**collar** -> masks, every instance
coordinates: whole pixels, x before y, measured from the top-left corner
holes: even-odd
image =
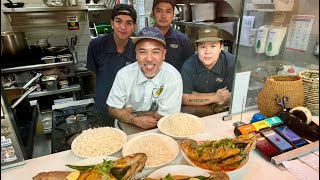
[[[219,55],[219,57],[216,63],[209,71],[210,71],[217,74],[221,75],[222,73],[223,63],[222,65],[221,55]],[[198,56],[197,57],[197,73],[205,72],[208,71],[200,60]]]
[[[162,75],[163,70],[162,70],[165,63],[164,61],[160,69],[160,70],[157,74],[156,76],[151,79],[146,78],[142,71],[141,71],[140,67],[137,68],[139,69],[138,76],[138,84],[141,84],[145,82],[150,80],[153,84],[157,86],[158,85],[160,84],[160,79]],[[140,65],[136,62],[134,63],[137,63],[138,66]]]
[[[118,52],[116,50],[116,46],[114,38],[114,34],[112,32],[109,36],[111,37],[109,38],[108,39],[106,43],[108,44],[106,49],[106,53],[109,54],[117,54]],[[129,59],[133,59],[132,55],[134,50],[134,45],[131,38],[130,37],[123,53],[120,54],[122,55]]]
[[[174,36],[174,31],[172,27],[171,26],[167,32],[164,37],[167,39],[168,38],[172,39]]]

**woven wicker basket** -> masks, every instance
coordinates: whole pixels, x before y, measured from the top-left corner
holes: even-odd
[[[311,114],[315,116],[319,116],[319,71],[313,70],[308,70],[304,71],[300,71],[299,75],[302,79],[304,88],[305,100],[305,107],[310,110]]]
[[[277,104],[276,100],[277,96],[281,96],[281,97],[285,96],[289,97],[289,101],[286,108],[293,108],[299,106],[304,106],[304,92],[302,78],[298,76],[282,75],[275,75],[267,78],[267,79],[263,87],[258,96],[257,102],[259,111],[267,117],[277,116],[283,109],[281,105]]]

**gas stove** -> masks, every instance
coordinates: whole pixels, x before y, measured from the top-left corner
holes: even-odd
[[[71,102],[55,105],[52,106],[53,113],[52,114],[52,132],[51,136],[52,138],[52,142],[51,153],[55,153],[67,150],[71,148],[72,141],[84,130],[91,128],[94,128],[106,126],[102,119],[101,115],[99,112],[93,99],[88,99],[84,100],[74,101]]]

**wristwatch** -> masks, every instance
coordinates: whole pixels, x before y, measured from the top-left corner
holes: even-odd
[[[138,112],[135,111],[135,112],[130,113],[135,117],[138,117]]]

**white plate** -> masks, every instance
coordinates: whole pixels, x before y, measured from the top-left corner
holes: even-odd
[[[145,168],[154,168],[162,166],[169,163],[174,160],[177,156],[179,152],[179,147],[176,141],[170,137],[162,134],[154,133],[149,133],[147,134],[143,134],[135,137],[129,140],[124,146],[122,150],[122,155],[125,156],[136,153],[145,153],[148,157]],[[158,162],[154,161],[167,156],[165,155],[170,154],[165,160]]]
[[[185,113],[177,113],[175,114],[174,114],[162,117],[158,122],[157,125],[158,128],[162,133],[172,137],[175,139],[184,139],[188,137],[189,136],[197,134],[203,132],[205,127],[204,122],[198,117],[197,116]],[[173,122],[174,118],[173,117],[177,116],[177,115],[181,116],[178,118],[185,119],[187,118],[193,121],[189,121],[190,126],[183,126],[186,121],[183,121],[181,125],[180,126],[179,122]],[[179,135],[174,131],[179,131],[181,132],[185,135]],[[194,127],[199,127],[196,131],[192,132],[194,129]],[[170,129],[170,127],[175,127],[172,129]],[[188,132],[189,130],[189,133],[184,133],[182,132]]]
[[[151,173],[148,177],[149,178],[159,179],[164,177],[170,173],[172,175],[178,175],[193,176],[191,177],[198,176],[210,176],[210,174],[205,171],[195,167],[187,165],[172,165],[170,166],[166,166],[159,169]]]
[[[78,136],[75,138],[71,145],[71,149],[74,154],[80,157],[85,158],[102,156],[106,156],[111,155],[115,153],[121,149],[123,147],[127,140],[127,135],[121,130],[116,128],[106,127],[102,127],[93,129],[90,130],[97,131],[102,131],[100,130],[104,131],[98,134],[106,137],[108,141],[99,142],[100,143],[93,144],[89,147],[90,143],[93,142],[93,137],[89,137],[88,139],[83,139],[84,133],[84,131]],[[80,153],[76,150],[76,146],[80,143],[87,147],[85,148],[87,149],[83,149],[84,154]],[[100,149],[102,147],[105,146],[101,153],[96,154],[92,155],[88,153],[90,149],[93,153],[99,152],[98,151],[99,147]],[[107,136],[114,132],[114,136],[110,137]],[[101,138],[96,138],[99,140],[97,141],[101,141]],[[114,148],[111,149],[110,146]],[[115,139],[118,138],[117,140]]]
[[[114,160],[120,159],[112,156],[100,156],[98,157],[93,157],[84,159],[76,162],[71,165],[84,166],[91,165],[95,165],[103,163],[103,161],[104,159],[109,160],[116,161]]]
[[[215,140],[219,140],[225,138],[235,138],[233,137],[222,137],[219,135],[217,135],[209,133],[203,133],[195,135],[194,135],[187,138],[192,139],[198,141]],[[189,157],[184,153],[182,149],[181,148],[181,152],[184,158],[187,162],[193,166],[201,169],[207,172],[211,172],[212,171],[199,167],[193,163]],[[247,158],[237,169],[231,170],[230,170],[223,171],[229,174],[237,171],[246,166],[249,160],[249,156],[247,156]]]

